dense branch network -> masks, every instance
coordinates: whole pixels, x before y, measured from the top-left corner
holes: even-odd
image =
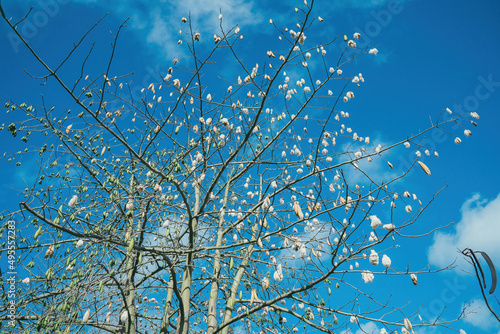
[[[186,46],[190,56],[177,60],[161,74],[162,80],[142,88],[139,100],[132,95],[134,84],[129,75],[113,75],[112,66],[121,26],[114,37],[109,62],[102,74],[84,75],[94,44],[83,57],[81,72],[71,79],[63,79],[58,72],[70,57],[76,57],[96,23],[57,66],[50,66],[18,35],[48,73],[41,79],[64,90],[75,108],[6,102],[6,111],[18,114],[20,121],[4,127],[15,137],[21,135],[26,151],[5,156],[20,166],[23,157],[36,157],[39,169],[32,185],[27,183],[20,209],[4,214],[4,220],[23,220],[18,262],[25,274],[18,301],[17,332],[170,333],[206,332],[210,333],[249,332],[336,332],[360,326],[361,321],[375,321],[388,330],[440,324],[447,327],[450,321],[418,322],[418,310],[391,304],[386,295],[368,292],[366,283],[403,276],[416,285],[418,272],[433,272],[428,268],[394,270],[387,253],[397,247],[395,240],[413,236],[410,228],[433,198],[424,204],[400,182],[415,167],[430,175],[430,169],[420,160],[420,151],[437,157],[437,153],[418,144],[428,131],[456,124],[464,126],[479,117],[476,113],[452,116],[445,110],[430,128],[389,145],[376,145],[347,126],[350,114],[339,109],[354,98],[354,89],[365,82],[362,74],[350,75],[352,62],[358,57],[376,54],[376,49],[356,50],[357,32],[351,40],[342,34],[321,45],[308,45],[307,38],[324,19],[312,16],[312,4],[305,3],[297,12],[296,31],[271,22],[279,41],[275,50],[266,50],[263,62],[252,65],[242,55],[242,30],[237,26],[224,31],[221,17],[221,30],[209,44],[188,19],[181,19],[187,28],[179,47]],[[385,158],[405,147],[416,147],[418,153],[408,169],[399,169]],[[222,61],[232,70],[232,78],[212,79]],[[372,163],[386,167],[389,176],[382,179],[369,170]],[[342,53],[326,52],[335,45],[342,45]],[[8,308],[0,306],[0,317],[7,320]],[[12,30],[18,31],[1,10],[1,14]],[[350,49],[357,51],[352,57],[345,56]]]

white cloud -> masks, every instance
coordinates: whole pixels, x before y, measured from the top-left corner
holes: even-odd
[[[331,229],[327,223],[323,221],[319,221],[319,225],[315,226],[315,230],[310,229],[306,232],[299,232],[299,234],[293,236],[300,238],[301,244],[305,244],[307,249],[307,256],[310,256],[316,260],[312,253],[311,249],[314,248],[316,252],[319,246],[322,248],[319,260],[323,262],[329,261],[331,259],[331,255],[326,251],[329,247],[326,243],[326,239],[329,238],[333,243],[333,239],[336,234],[332,234]],[[293,265],[300,266],[304,263],[300,256],[300,250],[295,250],[292,247],[288,248],[282,249],[277,257],[279,259],[287,259],[289,264]],[[290,245],[292,245],[293,241],[289,239]],[[292,255],[296,255],[294,259],[292,259]]]
[[[244,325],[241,325],[234,328],[234,333],[237,334],[244,334],[248,332],[245,327]]]
[[[188,25],[181,23],[181,17],[191,17],[194,29],[202,34],[201,42],[213,42],[212,37],[214,33],[219,34],[220,30],[218,17],[219,13],[223,14],[223,26],[226,31],[237,24],[242,28],[255,25],[263,21],[262,8],[256,6],[255,1],[231,0],[196,0],[170,1],[162,0],[156,3],[145,0],[125,0],[118,3],[109,1],[77,0],[81,3],[101,7],[122,19],[130,16],[129,27],[138,31],[147,43],[154,46],[159,46],[166,56],[170,58],[182,56],[185,50],[177,46],[177,41],[186,36],[179,34],[179,29],[189,29]]]
[[[399,171],[396,164],[395,169],[391,169],[387,163],[392,161],[395,162],[394,153],[391,151],[387,151],[382,154],[383,158],[377,155],[372,156],[372,162],[369,162],[367,158],[360,159],[357,163],[359,170],[357,170],[352,166],[345,167],[347,173],[345,173],[348,183],[363,185],[370,184],[373,182],[363,174],[367,174],[371,179],[379,184],[383,182],[387,183],[397,177],[401,171]],[[354,143],[344,144],[342,147],[342,151],[357,151],[364,147],[369,153],[373,153],[374,150],[370,148],[372,144],[366,145],[363,143],[356,142]],[[384,148],[390,145],[389,143],[384,141],[379,138],[372,138],[373,146],[374,147],[380,144]],[[348,160],[344,156],[343,161]],[[351,154],[352,159],[355,154]]]
[[[223,21],[225,29],[239,23],[240,27],[258,24],[263,20],[260,12],[253,1],[233,0],[185,0],[183,1],[171,1],[169,9],[178,14],[177,20],[180,20],[181,16],[187,16],[189,13],[193,19],[199,24],[200,20],[207,21],[205,26],[211,27],[214,30],[219,30],[219,22],[217,19],[219,13],[223,13]]]
[[[363,324],[358,325],[360,326],[359,327],[354,334],[376,334],[380,333],[380,330],[375,322],[371,321],[368,322]],[[353,333],[350,328],[346,330],[339,332],[342,334],[351,334]]]
[[[336,1],[335,4],[336,8],[348,7],[349,8],[373,9],[383,7],[387,7],[389,4],[394,2],[391,0],[339,0],[341,1]],[[402,0],[397,3],[403,4],[408,1],[406,0]]]
[[[175,40],[176,36],[169,22],[165,20],[162,16],[160,12],[155,12],[151,14],[151,19],[150,24],[143,28],[141,28],[149,31],[146,39],[149,44],[157,45],[163,50],[165,54],[171,57],[178,57],[181,53],[181,49],[177,46],[177,42]]]
[[[485,330],[498,329],[500,326],[494,317],[490,312],[487,307],[485,302],[481,299],[476,299],[472,301],[471,308],[471,312],[463,321],[481,329]]]
[[[374,322],[370,321],[365,324],[361,324],[360,326],[361,328],[356,331],[355,334],[364,334],[368,333],[370,334],[375,333],[379,333],[380,331],[380,330]]]
[[[354,169],[354,167],[346,169],[348,171],[346,174],[347,181],[351,184],[358,184],[360,185],[371,184],[372,181],[361,172],[362,171],[366,174],[373,180],[379,184],[383,182],[388,182],[392,180],[398,176],[397,172],[389,167],[387,161],[377,156],[372,156],[373,161],[369,162],[366,158],[362,159],[357,162],[358,167],[360,171]]]
[[[463,256],[458,253],[458,249],[469,248],[476,251],[485,251],[497,265],[500,263],[500,247],[497,246],[500,239],[500,194],[494,199],[489,201],[482,198],[479,194],[475,194],[463,204],[461,210],[462,218],[455,226],[454,232],[439,232],[434,235],[434,241],[428,251],[428,259],[431,264],[439,266],[444,266],[448,265],[458,258],[459,260],[457,264],[467,270],[472,270],[472,267],[465,261]]]
[[[394,52],[390,50],[384,50],[384,52],[383,53],[379,52],[376,57],[371,57],[371,58],[375,63],[375,64],[379,65],[383,64],[388,63],[388,60],[389,56]]]

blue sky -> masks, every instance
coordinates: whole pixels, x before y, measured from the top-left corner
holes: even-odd
[[[400,269],[410,263],[418,267],[447,265],[458,257],[457,248],[468,247],[488,252],[500,269],[500,178],[495,170],[500,163],[498,133],[500,126],[500,22],[500,2],[489,0],[478,5],[465,0],[451,1],[342,1],[315,1],[315,15],[321,15],[325,20],[322,30],[307,38],[322,40],[340,34],[361,33],[360,46],[369,45],[380,50],[377,56],[365,56],[354,64],[367,80],[356,92],[356,99],[343,109],[351,114],[349,125],[385,144],[402,139],[429,126],[429,116],[433,119],[445,108],[477,112],[481,117],[476,128],[472,127],[472,137],[465,138],[460,128],[452,135],[426,137],[430,146],[435,145],[440,157],[423,159],[432,171],[431,178],[415,173],[406,181],[409,188],[421,198],[429,199],[431,194],[448,185],[418,221],[418,232],[453,222],[457,223],[433,236],[403,241],[393,259],[401,261]],[[290,1],[195,1],[121,1],[119,5],[113,1],[69,0],[6,2],[3,6],[8,16],[19,18],[33,5],[32,16],[19,28],[21,32],[50,64],[56,64],[88,28],[105,13],[110,13],[89,40],[96,41],[96,51],[87,71],[100,73],[107,64],[111,39],[110,35],[125,18],[130,17],[127,27],[121,34],[113,70],[120,73],[134,72],[134,80],[141,87],[155,78],[158,70],[168,68],[173,58],[186,55],[177,44],[180,18],[190,12],[196,26],[204,36],[212,36],[218,27],[219,10],[223,12],[225,28],[239,23],[244,35],[249,60],[262,58],[262,48],[273,48],[272,30],[267,22],[271,17],[276,22],[291,22],[294,14]],[[435,316],[435,307],[447,307],[445,318],[455,317],[464,302],[476,301],[472,307],[477,312],[455,326],[471,333],[500,333],[500,326],[484,308],[480,309],[480,294],[475,278],[457,271],[419,277],[419,290],[408,298],[416,305],[425,305],[429,316]],[[41,103],[40,92],[52,104],[60,106],[71,103],[57,90],[44,90],[40,81],[30,79],[23,70],[37,76],[44,73],[24,46],[20,46],[2,22],[0,30],[2,81],[0,99]],[[19,199],[16,189],[23,189],[32,177],[34,162],[26,161],[22,168],[12,168],[12,164],[3,159],[0,163],[1,175],[0,210],[16,210]],[[411,149],[389,157],[396,167],[414,160],[414,155]],[[3,151],[16,151],[20,149],[6,130],[0,133]],[[79,70],[79,57],[70,60],[62,70],[64,76],[69,77]],[[405,283],[398,281],[394,293],[399,300],[405,300]],[[1,115],[1,123],[9,123],[14,115]],[[219,75],[231,75],[231,67],[225,66]],[[453,142],[457,133],[463,142],[458,145]],[[459,262],[464,270],[473,270],[465,263]],[[444,333],[449,331],[439,330],[424,333]]]

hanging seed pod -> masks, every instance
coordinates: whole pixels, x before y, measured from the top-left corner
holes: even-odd
[[[418,284],[417,276],[415,274],[411,274],[410,276],[412,281],[415,286]]]
[[[262,250],[263,248],[263,243],[260,237],[257,239],[257,244]]]
[[[90,315],[90,309],[88,309],[84,315],[82,321],[82,322],[86,323],[89,319]]]
[[[264,198],[263,206],[262,204],[263,209],[267,209],[270,205],[271,204],[270,200],[268,196],[266,196],[265,200]]]
[[[120,319],[122,323],[126,323],[129,317],[128,312],[126,309],[122,314],[121,313]]]
[[[37,237],[41,235],[42,231],[42,227],[40,226],[35,233],[34,238],[35,239],[39,238]]]
[[[265,276],[262,280],[261,285],[262,283],[262,287],[265,291],[266,290],[269,288],[270,283],[268,278],[266,277]]]
[[[408,332],[412,332],[413,334],[413,330],[412,325],[408,318],[405,318],[404,321],[404,325],[406,329]]]
[[[293,209],[298,219],[301,220],[305,217],[304,216],[300,206],[298,203],[299,202],[294,202],[294,204]]]
[[[55,248],[54,245],[51,245],[47,250],[44,257],[46,261],[47,260],[49,259],[47,258],[53,257],[54,252]]]
[[[74,195],[68,203],[69,208],[70,207],[73,207],[76,203],[78,199],[78,196],[76,195]]]
[[[419,161],[417,161],[420,166],[424,172],[428,175],[431,175],[431,171],[430,170],[423,162]]]
[[[134,239],[131,239],[128,247],[127,252],[129,253],[133,250],[134,244]]]

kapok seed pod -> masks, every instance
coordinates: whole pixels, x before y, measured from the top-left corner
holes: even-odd
[[[430,170],[423,162],[419,161],[417,161],[420,166],[424,172],[428,175],[431,175],[431,171]]]

